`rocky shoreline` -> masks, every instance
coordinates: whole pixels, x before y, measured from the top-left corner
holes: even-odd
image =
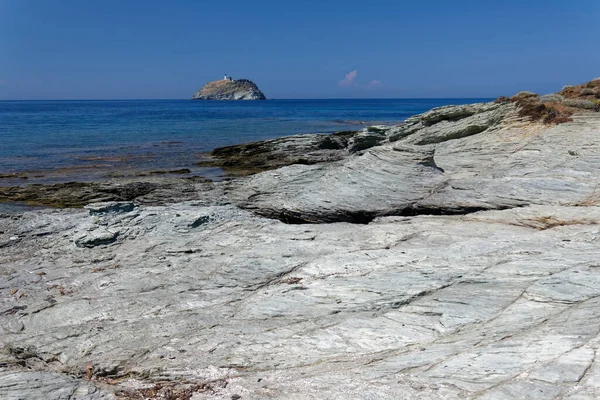
[[[0,214],[0,293],[0,398],[155,399],[281,399],[564,398],[596,398],[600,391],[599,366],[596,356],[600,343],[600,112],[567,101],[529,96],[470,105],[439,107],[394,126],[378,126],[330,135],[301,135],[216,149],[204,164],[224,168],[237,177],[222,182],[158,176],[108,182],[0,188],[0,199],[77,208],[36,210],[15,214]],[[591,97],[596,86],[581,88]]]

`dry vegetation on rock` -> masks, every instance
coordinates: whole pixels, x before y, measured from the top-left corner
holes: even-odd
[[[540,96],[531,92],[520,92],[510,98],[503,96],[496,99],[494,103],[505,103],[510,102],[515,103],[518,107],[520,116],[529,118],[533,121],[540,121],[546,124],[558,124],[572,121],[571,117],[575,112],[584,111],[600,111],[600,79],[596,79],[580,85],[572,86],[566,86],[559,92],[553,95]]]

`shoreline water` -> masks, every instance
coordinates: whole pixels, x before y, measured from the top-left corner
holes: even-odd
[[[480,99],[417,99],[413,100],[377,99],[357,100],[271,100],[267,102],[199,102],[170,100],[166,101],[143,100],[139,101],[0,101],[0,117],[5,123],[0,128],[3,146],[0,150],[0,187],[21,186],[31,184],[49,184],[73,181],[93,182],[125,176],[130,177],[168,171],[190,169],[188,176],[202,176],[212,179],[220,179],[224,174],[219,170],[202,168],[194,164],[204,160],[207,153],[216,148],[303,133],[330,133],[347,130],[356,130],[368,125],[397,123],[410,116],[440,105],[469,102]]]
[[[50,185],[71,182],[86,182],[91,183],[124,178],[129,179],[153,176],[176,177],[199,177],[217,181],[227,178],[230,174],[222,168],[202,164],[209,164],[212,151],[221,147],[216,147],[204,152],[185,151],[181,142],[164,142],[160,143],[149,143],[142,147],[180,147],[176,163],[171,159],[164,163],[157,154],[149,153],[132,153],[116,155],[110,155],[90,154],[86,152],[69,157],[74,161],[89,162],[89,164],[78,164],[45,169],[10,171],[0,171],[0,187],[21,186],[32,184]],[[344,131],[335,129],[328,131],[308,132],[289,135],[283,135],[255,142],[234,143],[233,146],[256,143],[297,135],[328,135]],[[366,122],[362,123],[352,122],[351,127],[357,131],[368,125],[394,125],[401,122],[393,123],[377,121],[372,123]],[[156,163],[151,162],[156,159]]]

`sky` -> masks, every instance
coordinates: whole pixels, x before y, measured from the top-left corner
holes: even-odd
[[[226,73],[233,77],[252,79],[269,98],[490,98],[526,90],[548,93],[560,90],[563,85],[582,83],[600,76],[600,0],[421,0],[417,1],[351,0],[220,0],[0,0],[0,100],[53,99],[187,99],[206,82],[219,79]]]

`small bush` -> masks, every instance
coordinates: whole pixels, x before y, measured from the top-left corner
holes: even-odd
[[[519,108],[519,116],[523,117],[527,117],[532,121],[541,121],[546,124],[558,124],[572,121],[571,116],[573,112],[559,103],[542,103],[534,101],[521,100],[516,103]]]
[[[584,96],[589,95],[595,95],[596,93],[595,89],[586,87],[587,88],[583,88],[580,90],[580,94]]]
[[[594,80],[584,84],[576,86],[565,86],[559,94],[568,99],[588,99],[596,97],[600,92],[600,80]]]
[[[589,82],[579,85],[565,85],[559,93],[540,96],[532,92],[525,91],[518,93],[510,98],[502,96],[493,101],[496,103],[504,103],[508,101],[515,103],[518,109],[519,116],[528,118],[532,121],[540,121],[546,124],[557,124],[572,121],[572,115],[576,112],[582,112],[582,110],[591,110],[600,111],[600,77]]]
[[[596,108],[597,106],[595,103],[590,100],[582,99],[574,99],[570,98],[572,99],[565,99],[563,102],[564,105],[570,107],[592,110]]]
[[[563,97],[557,94],[546,94],[548,95],[544,95],[539,98],[539,101],[543,103],[548,102],[560,103],[561,102],[564,100]]]
[[[513,96],[511,99],[511,101],[517,101],[521,100],[530,99],[538,97],[539,96],[535,93],[528,91],[521,91]]]

